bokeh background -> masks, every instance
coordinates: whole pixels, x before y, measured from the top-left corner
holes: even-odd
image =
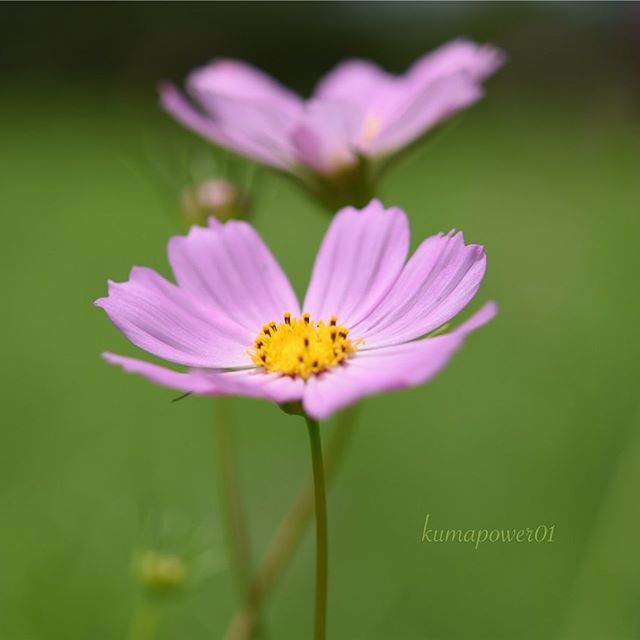
[[[640,5],[636,3],[264,3],[212,3],[4,4],[0,9],[0,205],[2,213],[2,389],[0,445],[0,637],[9,640],[124,639],[141,596],[130,565],[143,550],[158,549],[182,556],[189,572],[189,587],[163,602],[158,640],[221,638],[234,608],[234,592],[225,557],[215,484],[212,400],[195,397],[171,404],[175,394],[108,366],[98,358],[101,351],[136,352],[91,302],[105,292],[107,278],[123,280],[133,264],[153,266],[168,275],[164,248],[169,235],[180,232],[179,190],[225,160],[159,110],[155,87],[160,79],[180,80],[189,69],[221,54],[255,62],[302,92],[309,92],[318,76],[344,57],[364,55],[397,72],[428,49],[459,35],[500,45],[510,61],[488,84],[488,97],[389,174],[380,196],[410,213],[414,245],[427,234],[456,227],[487,248],[490,269],[477,301],[495,298],[502,308],[496,321],[473,336],[443,374],[424,388],[390,394],[365,401],[358,430],[330,494],[330,637],[353,640],[441,640],[508,639],[625,640],[640,637],[640,515],[639,299],[640,169]],[[263,402],[236,399],[231,404],[255,556],[261,554],[310,466],[304,423]],[[328,218],[286,180],[232,164],[236,176],[255,191],[255,223],[302,293]],[[313,536],[307,535],[266,612],[271,639],[304,638],[311,636]],[[419,542],[426,513],[434,527],[490,529],[556,525],[552,544],[427,544]]]

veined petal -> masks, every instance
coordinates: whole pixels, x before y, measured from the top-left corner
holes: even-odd
[[[379,200],[373,200],[361,211],[348,206],[340,210],[334,218],[324,238],[316,259],[303,307],[314,319],[326,319],[333,315],[337,316],[340,323],[350,328],[367,316],[387,294],[401,271],[407,255],[409,240],[409,230],[406,214],[399,208],[385,209]]]
[[[359,351],[345,364],[318,377],[310,378],[304,390],[303,407],[310,416],[318,420],[328,418],[331,414],[352,404],[364,397],[384,391],[401,389],[416,386],[429,380],[442,370],[455,352],[462,344],[466,335],[493,318],[496,312],[495,303],[488,303],[468,320],[451,333],[405,344],[368,351]]]
[[[425,335],[446,323],[465,307],[477,291],[483,279],[486,267],[486,257],[482,246],[476,245],[465,245],[462,232],[454,235],[438,235],[430,237],[422,243],[408,262],[384,299],[369,315],[352,328],[352,335],[364,338],[364,344],[360,349],[369,349],[406,342]]]
[[[121,366],[126,372],[138,374],[157,384],[182,391],[199,395],[234,395],[268,399],[276,403],[293,402],[301,399],[302,395],[303,381],[287,377],[264,373],[254,368],[228,372],[193,370],[185,372],[179,372],[141,360],[110,353],[106,353],[102,355],[109,363]]]
[[[246,351],[253,337],[244,329],[213,308],[203,304],[193,296],[167,281],[151,269],[133,268],[128,281],[123,283],[109,282],[109,296],[96,300],[95,304],[104,309],[114,324],[137,346],[148,352],[172,362],[195,367],[229,367],[246,366],[252,363]]]
[[[177,236],[170,239],[168,251],[168,258],[180,288],[205,301],[218,314],[242,326],[251,336],[245,347],[250,346],[263,325],[270,320],[278,321],[287,310],[294,315],[300,315],[299,303],[285,274],[253,227],[244,222],[231,221],[224,224],[214,222],[207,228],[193,226],[187,236]]]

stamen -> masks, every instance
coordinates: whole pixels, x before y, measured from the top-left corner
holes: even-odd
[[[299,377],[304,380],[344,363],[350,355],[356,351],[362,340],[351,341],[348,337],[348,328],[338,324],[336,316],[331,316],[328,321],[320,320],[313,322],[309,313],[305,312],[300,319],[293,317],[286,311],[280,324],[270,321],[264,325],[249,354],[255,364],[269,372],[278,373],[294,378]]]

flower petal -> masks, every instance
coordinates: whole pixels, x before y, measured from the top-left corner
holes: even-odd
[[[424,86],[437,78],[463,72],[476,81],[480,82],[493,73],[505,62],[504,52],[490,45],[482,45],[463,39],[456,39],[421,57],[412,65],[405,75],[405,79],[415,86]]]
[[[215,143],[265,164],[281,168],[289,167],[293,162],[293,149],[285,133],[289,122],[284,115],[268,104],[248,103],[236,98],[222,95],[213,100],[197,94],[198,99],[206,104],[210,112],[207,116],[193,106],[176,87],[170,84],[165,84],[160,87],[161,103],[164,109],[185,126]]]
[[[285,274],[255,230],[247,222],[231,221],[224,224],[214,222],[207,228],[193,226],[187,236],[177,236],[170,239],[168,251],[169,260],[177,281],[181,288],[204,301],[219,314],[224,316],[248,330],[250,337],[249,347],[264,324],[271,320],[279,322],[286,310],[295,315],[300,315],[299,303]]]
[[[463,342],[466,335],[493,318],[496,312],[495,303],[488,303],[467,321],[451,333],[401,345],[368,351],[358,351],[345,365],[320,376],[309,379],[304,391],[303,407],[310,416],[318,420],[326,419],[333,413],[354,403],[363,397],[385,391],[413,387],[425,382],[440,372]]]
[[[195,132],[212,141],[225,146],[230,144],[229,140],[222,130],[219,124],[209,117],[198,111],[187,99],[177,87],[170,83],[162,83],[159,88],[160,100],[162,107],[177,120]]]
[[[385,124],[378,135],[366,145],[366,152],[370,154],[382,155],[391,153],[408,144],[423,135],[430,129],[455,113],[479,100],[483,94],[482,87],[462,71],[454,75],[438,78],[425,86],[417,93],[410,91],[387,112]]]
[[[361,211],[348,206],[340,210],[334,218],[323,240],[315,262],[303,309],[311,314],[312,318],[326,319],[335,314],[339,322],[349,328],[367,316],[386,295],[401,271],[408,251],[409,232],[406,214],[399,208],[385,209],[379,200],[373,200]]]
[[[216,372],[197,370],[178,372],[138,359],[125,357],[106,352],[103,356],[109,363],[121,366],[126,372],[138,374],[157,384],[182,391],[200,395],[233,395],[267,399],[277,403],[292,402],[302,398],[303,382],[284,376],[263,373],[255,368],[229,372]]]
[[[95,304],[104,309],[114,324],[137,346],[150,353],[170,361],[189,366],[214,367],[227,367],[246,366],[252,362],[246,352],[254,337],[245,330],[214,309],[204,305],[193,296],[167,281],[151,269],[133,268],[128,282],[121,283],[109,282],[109,296],[96,300]]]
[[[387,110],[385,124],[379,135],[369,146],[369,153],[386,154],[410,143],[450,116],[480,99],[483,94],[481,82],[504,63],[503,51],[489,45],[481,45],[465,40],[455,40],[427,54],[414,63],[402,78],[397,93],[399,97]]]
[[[351,59],[340,63],[319,81],[314,92],[314,97],[333,100],[346,101],[360,106],[363,111],[368,111],[371,107],[394,82],[396,77],[388,73],[377,65],[369,61],[360,59]]]
[[[270,76],[257,68],[240,60],[219,58],[209,64],[194,71],[189,75],[188,86],[190,91],[194,90],[200,95],[221,95],[253,101],[262,101],[270,103],[286,111],[293,112],[301,107],[302,99],[292,91],[283,86]]]
[[[462,233],[451,235],[438,234],[429,238],[422,243],[406,265],[392,288],[377,308],[352,329],[353,335],[364,339],[364,349],[374,348],[406,342],[422,336],[438,328],[455,316],[473,298],[483,279],[486,267],[486,257],[482,246],[476,245],[465,245]]]
[[[362,112],[350,103],[330,100],[312,99],[306,103],[303,115],[291,131],[290,138],[295,149],[300,163],[322,173],[336,172],[356,164],[358,159],[351,151],[362,127]]]

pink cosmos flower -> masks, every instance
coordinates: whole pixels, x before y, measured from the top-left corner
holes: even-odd
[[[162,359],[187,367],[187,371],[177,371],[141,360],[105,353],[105,359],[156,383],[193,394],[252,396],[282,404],[300,402],[307,415],[320,420],[368,395],[417,385],[431,379],[444,367],[468,333],[490,320],[496,312],[495,303],[489,303],[451,332],[428,337],[459,313],[475,295],[485,274],[486,258],[481,245],[465,245],[462,233],[439,234],[425,239],[408,261],[409,231],[406,214],[399,208],[386,209],[377,199],[361,210],[345,207],[336,214],[320,247],[302,308],[281,268],[251,225],[236,220],[224,224],[212,218],[208,227],[193,227],[187,235],[170,238],[168,256],[177,284],[169,282],[151,269],[135,267],[126,283],[109,282],[109,295],[95,302],[136,346]]]
[[[448,117],[476,102],[483,96],[482,82],[503,63],[504,54],[495,47],[457,39],[420,58],[402,75],[390,74],[369,61],[354,59],[340,64],[319,81],[311,98],[305,100],[256,68],[237,60],[219,59],[191,73],[185,86],[195,106],[172,84],[163,84],[160,91],[163,107],[183,124],[214,142],[266,165],[291,172],[307,179],[305,169],[324,177],[343,177],[358,168],[363,159],[382,159],[398,152]]]

